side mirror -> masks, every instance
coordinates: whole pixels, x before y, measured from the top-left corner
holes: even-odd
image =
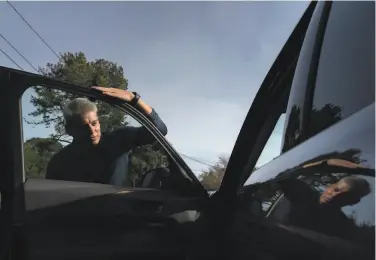
[[[146,172],[143,176],[141,182],[141,187],[144,188],[149,188],[158,189],[169,190],[171,187],[171,183],[170,172],[168,168],[159,168]]]

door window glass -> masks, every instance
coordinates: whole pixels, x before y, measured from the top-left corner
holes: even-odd
[[[312,136],[374,102],[375,98],[375,28],[375,6],[374,2],[339,2],[333,1],[323,41],[318,68],[309,128],[309,136]]]
[[[169,168],[169,161],[166,153],[162,147],[158,145],[154,137],[133,118],[122,111],[103,102],[91,100],[58,90],[41,87],[35,87],[27,90],[22,97],[24,125],[24,170],[28,179],[43,178],[70,181],[102,183],[125,187],[132,187],[141,186],[145,174],[153,170],[161,168]]]
[[[325,2],[317,2],[311,18],[306,19],[306,31],[302,32],[302,35],[301,39],[304,39],[300,48],[299,58],[297,63],[288,103],[287,112],[287,118],[284,141],[283,142],[283,152],[290,150],[301,142],[302,137],[301,133],[303,109],[306,101],[306,96],[308,80],[311,68],[312,59],[315,57],[314,53],[315,48],[314,47],[317,41],[318,33],[318,29],[320,26],[320,22],[322,18]]]

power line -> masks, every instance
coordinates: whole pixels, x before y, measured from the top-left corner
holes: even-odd
[[[37,70],[36,67],[21,53],[20,52],[16,47],[15,47],[0,33],[0,37],[10,45],[13,49],[14,50],[30,65],[38,74],[39,72],[38,68]]]
[[[203,163],[204,163],[209,166],[213,166],[213,163],[207,160],[206,160],[199,158],[184,154],[179,154],[187,158],[194,160],[199,161]]]
[[[205,162],[204,162],[199,159],[183,154],[179,154],[182,156],[186,158],[196,162],[210,167],[214,167],[214,166]]]
[[[23,70],[23,68],[14,61],[7,53],[0,48],[0,52],[1,52],[12,62],[20,69]]]
[[[60,58],[60,57],[53,49],[39,34],[27,21],[19,11],[8,1],[7,2],[12,8],[20,17],[29,27],[42,41],[55,55],[59,60]]]

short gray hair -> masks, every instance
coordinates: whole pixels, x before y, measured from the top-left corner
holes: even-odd
[[[63,115],[64,116],[66,132],[69,134],[69,125],[73,122],[79,117],[88,112],[93,112],[91,111],[97,112],[98,109],[96,103],[92,102],[86,98],[75,98],[69,102],[64,106]]]
[[[354,176],[347,176],[340,180],[340,182],[344,182],[349,185],[350,189],[350,193],[351,192],[361,198],[367,195],[371,192],[371,188],[370,185],[367,180],[364,179],[360,177]]]

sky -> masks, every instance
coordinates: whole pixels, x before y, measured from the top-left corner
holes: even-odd
[[[263,80],[278,54],[308,5],[308,2],[295,2],[12,2],[17,9],[43,38],[58,52],[84,52],[89,60],[100,58],[115,62],[123,66],[125,75],[129,81],[129,89],[137,91],[143,99],[153,106],[168,127],[169,131],[167,138],[177,151],[214,165],[219,155],[230,155],[244,119]],[[36,66],[45,66],[47,62],[57,63],[57,58],[29,28],[6,2],[0,2],[0,33],[4,36]],[[283,125],[282,119],[277,125],[276,130],[259,160],[259,164],[263,164],[277,156],[279,152]],[[32,72],[32,68],[4,41],[0,38],[0,47],[18,63],[25,70]],[[24,123],[24,139],[37,136],[46,137],[52,131],[41,127],[36,128]],[[24,117],[33,110],[29,91],[23,95],[22,104]],[[184,158],[196,174],[206,166]],[[15,68],[17,67],[0,52],[0,65]]]

